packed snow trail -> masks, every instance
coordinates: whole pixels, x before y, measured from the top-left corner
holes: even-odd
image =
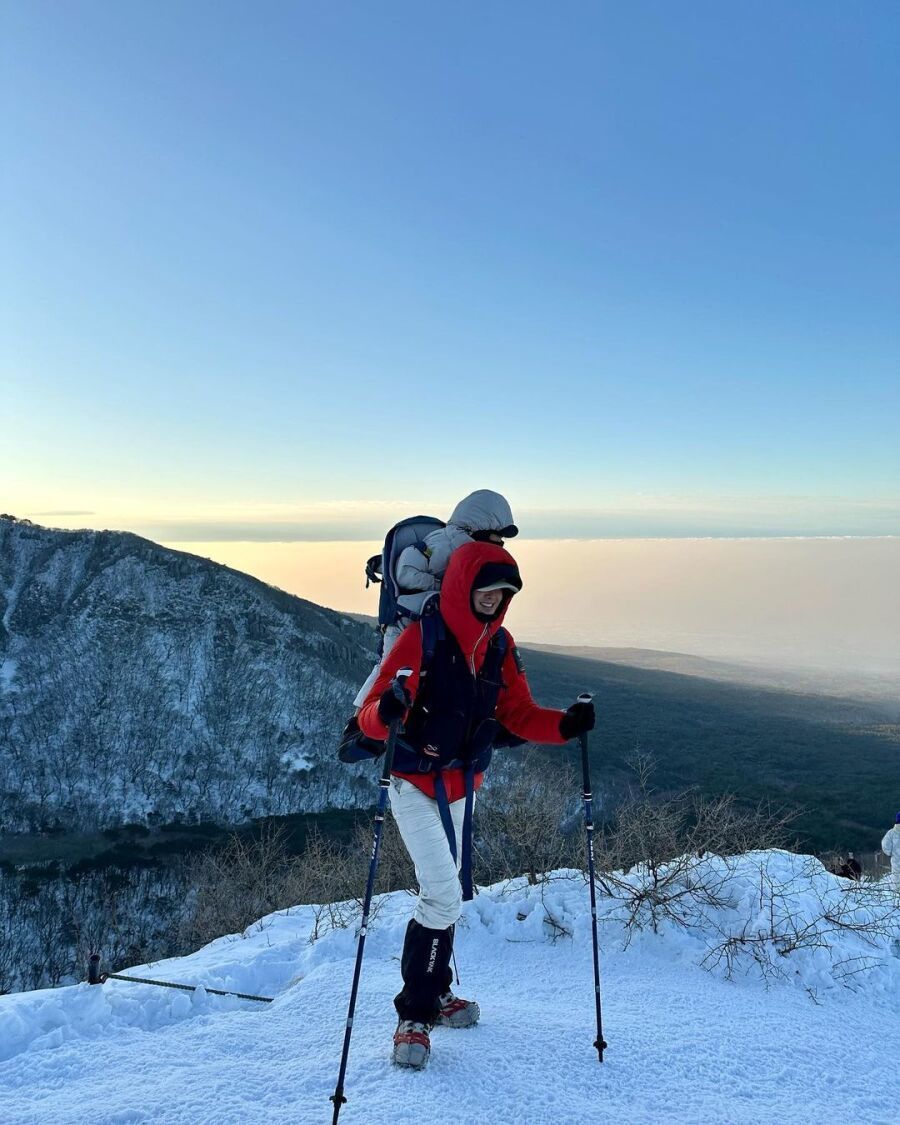
[[[461,994],[481,1001],[482,1023],[471,1030],[434,1029],[430,1065],[421,1073],[391,1066],[392,997],[399,986],[398,954],[413,901],[404,892],[382,897],[369,932],[340,1121],[352,1125],[525,1122],[729,1123],[893,1123],[900,1100],[900,1079],[890,1044],[900,1041],[900,960],[884,952],[867,985],[854,992],[830,983],[820,950],[797,957],[797,987],[781,981],[769,988],[749,977],[732,983],[697,967],[701,939],[678,932],[639,934],[626,950],[613,922],[601,925],[604,1033],[610,1045],[600,1065],[593,1044],[595,1031],[589,913],[585,883],[566,879],[543,888],[490,889],[469,904],[457,939]],[[356,943],[353,928],[331,931],[310,945],[311,907],[272,916],[245,938],[223,938],[195,954],[139,969],[142,975],[276,996],[271,1006],[114,982],[0,997],[0,1120],[9,1125],[63,1125],[305,1123],[330,1122]],[[574,934],[555,940],[545,912]]]

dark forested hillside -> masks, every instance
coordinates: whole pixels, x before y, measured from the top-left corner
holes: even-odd
[[[875,848],[900,807],[900,729],[880,707],[821,696],[757,689],[538,651],[526,651],[526,666],[535,696],[561,706],[583,690],[594,691],[600,723],[592,741],[598,791],[628,782],[627,762],[637,748],[653,755],[657,763],[654,781],[659,790],[672,791],[695,785],[707,794],[733,793],[746,802],[771,798],[775,804],[805,809],[795,825],[802,844],[820,850],[835,848]]]
[[[180,818],[235,822],[259,815],[358,803],[358,776],[338,767],[331,750],[357,685],[371,666],[373,632],[358,622],[285,593],[229,568],[119,532],[50,530],[4,516],[0,528],[0,831],[32,831],[50,828],[87,829],[130,821],[158,823]]]

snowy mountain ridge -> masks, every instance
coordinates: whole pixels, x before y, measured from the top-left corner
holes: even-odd
[[[888,882],[856,885],[831,875],[813,858],[773,851],[692,861],[682,889],[711,884],[720,892],[717,904],[700,904],[688,925],[652,921],[633,905],[653,884],[648,872],[636,867],[599,899],[604,1036],[609,1043],[602,1066],[592,1045],[595,1034],[588,892],[581,872],[555,872],[536,887],[519,880],[484,889],[466,908],[456,938],[461,994],[478,997],[484,1014],[477,1029],[433,1031],[431,1062],[422,1074],[398,1070],[389,1063],[399,952],[412,901],[403,891],[379,897],[368,937],[340,1121],[373,1123],[492,1122],[843,1122],[873,1125],[894,1121],[900,1080],[890,1047],[900,1032],[900,964],[895,894]],[[123,1122],[185,1123],[329,1122],[356,946],[356,906],[301,906],[266,917],[242,935],[223,937],[190,956],[132,970],[135,974],[274,997],[267,1005],[113,981],[0,997],[0,1118],[11,1125],[111,1125]]]
[[[372,665],[373,631],[348,617],[287,594],[227,567],[120,532],[55,530],[0,516],[0,747],[0,823],[7,832],[48,828],[85,829],[132,820],[166,822],[178,817],[234,822],[253,816],[360,804],[370,783],[334,761],[333,745],[356,688]]]

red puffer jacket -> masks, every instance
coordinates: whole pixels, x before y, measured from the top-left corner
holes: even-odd
[[[456,639],[474,674],[481,668],[491,639],[501,627],[513,592],[508,591],[496,616],[486,623],[476,617],[471,600],[475,582],[483,567],[494,564],[516,567],[514,559],[504,548],[491,543],[473,542],[457,549],[452,555],[441,587],[440,610],[446,625]],[[552,744],[564,744],[558,728],[563,711],[539,707],[533,700],[510,635],[501,671],[503,687],[494,715],[511,733],[530,741]],[[379,675],[357,716],[360,728],[367,737],[384,740],[388,733],[377,712],[380,697],[401,668],[407,667],[413,670],[405,684],[414,701],[417,692],[422,655],[422,631],[420,623],[406,628],[382,663]],[[464,794],[463,771],[449,768],[443,774],[449,801],[460,799]],[[406,778],[428,795],[434,797],[434,775],[395,772],[395,776]],[[475,778],[476,787],[481,784],[482,774]]]

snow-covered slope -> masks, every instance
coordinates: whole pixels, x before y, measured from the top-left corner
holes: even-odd
[[[149,818],[166,822],[177,816],[232,822],[261,814],[305,811],[359,803],[358,777],[334,761],[334,742],[357,687],[372,665],[373,632],[350,618],[299,599],[221,565],[118,532],[53,530],[0,516],[0,825],[7,831],[26,831],[55,826],[74,830]]]
[[[595,1036],[588,898],[583,878],[563,873],[540,887],[512,884],[484,890],[468,908],[458,930],[459,993],[479,998],[484,1018],[475,1030],[434,1030],[431,1063],[421,1074],[397,1070],[389,1062],[399,951],[413,901],[403,892],[381,898],[368,938],[341,1121],[369,1123],[496,1122],[885,1123],[894,1121],[900,1099],[896,1046],[900,1039],[900,969],[889,887],[862,888],[834,878],[809,858],[774,852],[694,864],[691,878],[712,879],[723,894],[719,905],[698,911],[690,926],[627,931],[625,897],[600,899],[604,1033],[609,1044],[602,1066],[592,1045]],[[244,936],[224,937],[189,957],[142,968],[147,976],[274,996],[268,1005],[115,982],[0,998],[0,1119],[11,1125],[155,1123],[286,1123],[330,1122],[356,943],[355,927],[328,928],[329,912],[303,906],[265,919]],[[761,942],[730,962],[709,962],[710,949],[756,936]],[[867,937],[833,924],[834,917],[878,926]],[[647,883],[638,869],[624,880],[635,890]]]

